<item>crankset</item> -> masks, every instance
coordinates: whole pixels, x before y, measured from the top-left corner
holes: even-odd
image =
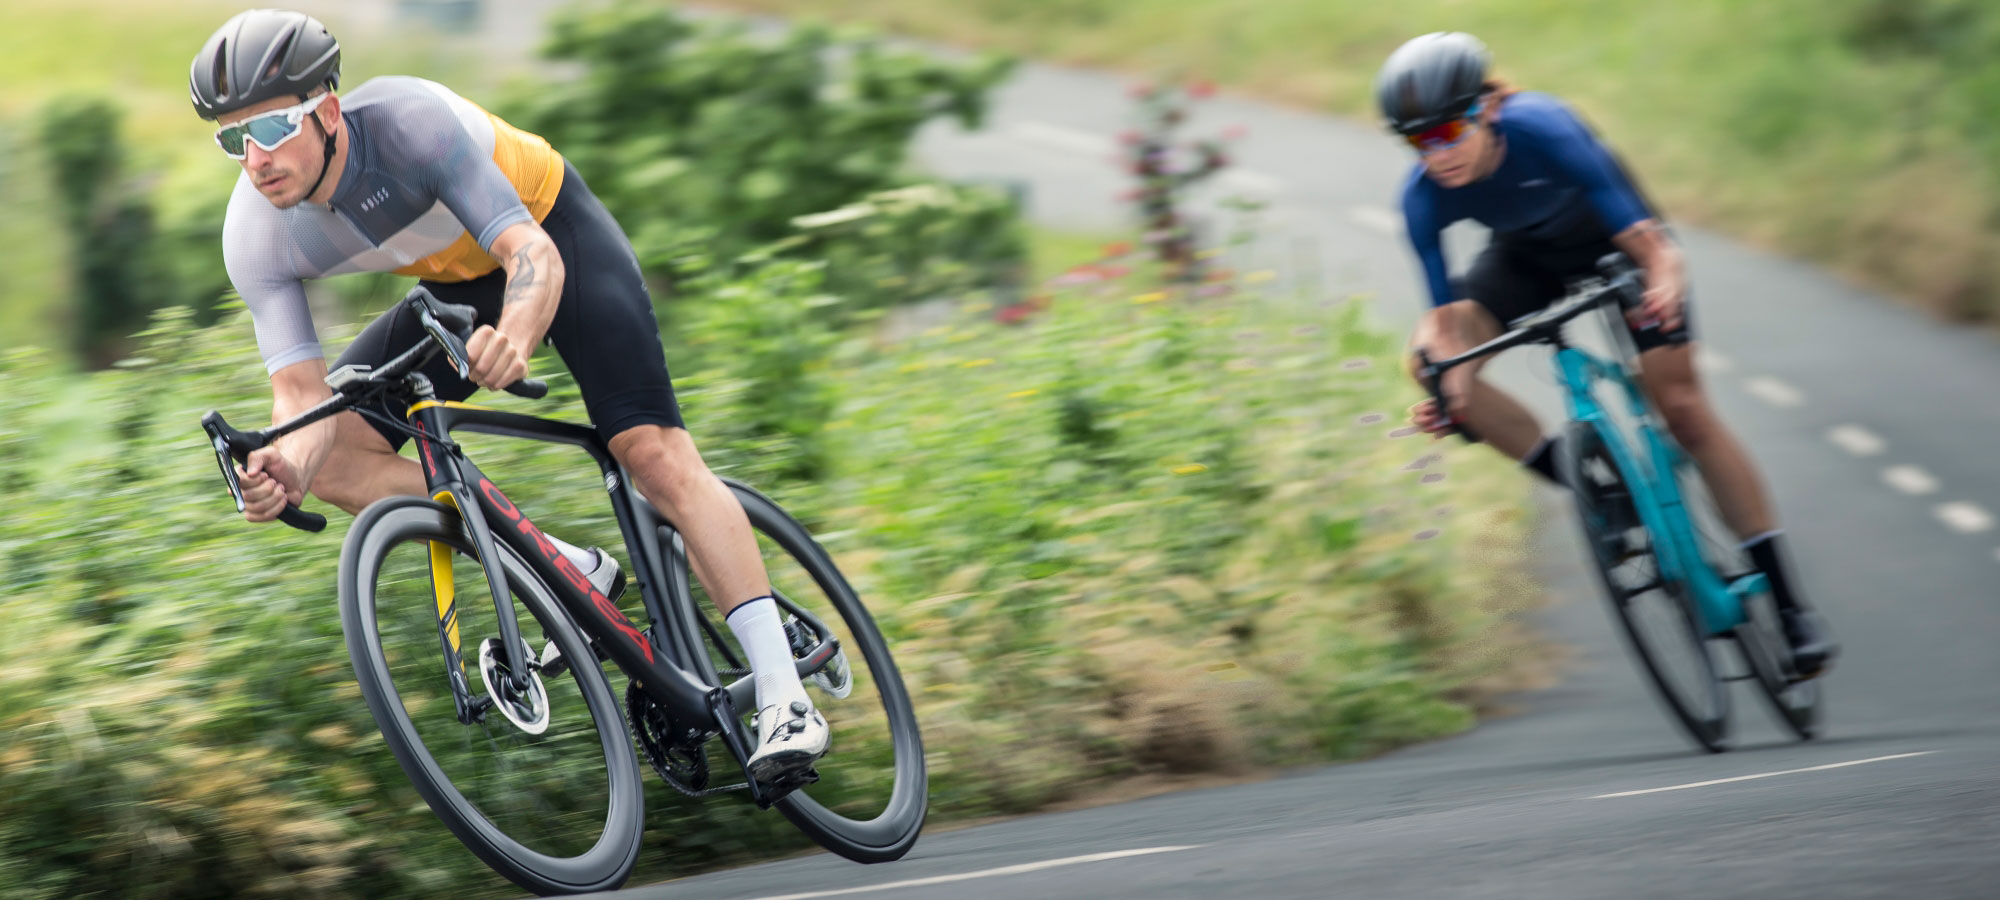
[[[705,746],[709,734],[681,725],[634,681],[629,683],[626,694],[627,716],[636,739],[648,763],[665,782],[683,794],[693,798],[749,788],[747,782],[710,788],[710,771]]]

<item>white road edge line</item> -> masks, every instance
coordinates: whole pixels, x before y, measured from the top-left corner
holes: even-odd
[[[1983,532],[1993,529],[1995,522],[1993,515],[1978,504],[1962,501],[1939,504],[1934,510],[1935,515],[1951,530],[1964,534]]]
[[[1800,390],[1778,379],[1767,376],[1756,376],[1745,380],[1745,388],[1754,396],[1775,407],[1786,408],[1799,407],[1804,401],[1804,395]]]
[[[1092,155],[1102,155],[1114,152],[1117,146],[1113,140],[1087,131],[1035,121],[1013,123],[1009,128],[1009,132],[1018,138],[1068,151]]]
[[[1925,470],[1915,465],[1896,465],[1884,469],[1881,475],[1883,481],[1900,492],[1911,495],[1924,495],[1934,493],[1939,489],[1939,481]]]
[[[1386,235],[1395,236],[1400,235],[1404,229],[1401,213],[1381,207],[1367,206],[1355,206],[1348,211],[1351,220],[1369,229]]]
[[[831,890],[761,897],[754,900],[800,900],[950,883],[981,878],[1020,874],[1071,865],[1140,856],[1197,849],[1206,845],[1181,845],[1144,848],[1100,853],[997,868],[966,873]]]
[[[1822,771],[1879,762],[1929,755],[1937,751],[1919,751],[1914,752],[1787,770],[1755,774],[1656,788],[1596,795],[1587,799],[1610,799],[1674,791],[1795,774]]]
[[[1827,434],[1827,440],[1851,454],[1863,457],[1881,455],[1886,449],[1886,441],[1878,435],[1862,426],[1851,424],[1843,424],[1830,429]]]

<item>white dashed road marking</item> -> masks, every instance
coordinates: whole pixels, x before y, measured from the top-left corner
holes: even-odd
[[[1871,431],[1858,425],[1846,424],[1831,428],[1827,434],[1827,440],[1854,456],[1878,456],[1886,450],[1886,441]]]
[[[1936,751],[1920,751],[1795,769],[1747,775],[1664,787],[1596,795],[1588,799],[1603,799],[1627,797],[1688,789],[1788,775],[1822,771],[1866,764],[1928,755]]]
[[[1896,465],[1882,471],[1882,480],[1900,492],[1911,495],[1924,495],[1934,493],[1940,488],[1937,479],[1922,468],[1912,465]]]
[[[1976,533],[1991,530],[1994,526],[1994,517],[1982,507],[1973,503],[1960,501],[1941,504],[1934,509],[1936,516],[1950,529],[1959,533]]]
[[[1754,396],[1773,406],[1781,408],[1791,408],[1800,406],[1804,401],[1804,395],[1796,388],[1775,378],[1767,376],[1757,376],[1745,380],[1745,388]]]
[[[1069,865],[1196,849],[1203,845],[1186,845],[1145,848],[1085,855],[958,874],[915,879],[858,887],[762,897],[756,900],[800,900],[928,886],[982,878],[1021,874]]]

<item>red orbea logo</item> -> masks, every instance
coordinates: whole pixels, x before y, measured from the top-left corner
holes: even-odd
[[[654,662],[654,649],[644,634],[556,548],[542,532],[529,520],[488,480],[482,478],[479,486],[482,494],[512,522],[522,534],[529,537],[547,562],[557,570],[571,586],[588,597],[595,608],[612,626],[632,640],[650,664]]]

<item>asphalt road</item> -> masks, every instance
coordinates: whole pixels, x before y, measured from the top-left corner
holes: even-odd
[[[823,854],[618,892],[619,898],[994,897],[1807,897],[1993,897],[2000,889],[2000,603],[1992,586],[2000,571],[2000,488],[1989,449],[2000,444],[2000,350],[1988,337],[1935,323],[1807,267],[1692,230],[1689,244],[1706,370],[1719,408],[1762,463],[1785,518],[1803,583],[1843,637],[1847,652],[1826,682],[1830,715],[1824,739],[1804,745],[1783,739],[1748,692],[1737,693],[1737,749],[1717,757],[1697,752],[1669,726],[1615,638],[1558,497],[1543,495],[1540,569],[1553,601],[1537,622],[1571,652],[1555,686],[1520,699],[1519,712],[1452,739],[1368,762],[1303,771],[1264,781],[927,835],[902,862],[865,868]],[[1242,123],[1250,130],[1225,189],[1270,199],[1264,238],[1244,264],[1317,275],[1325,289],[1370,294],[1383,321],[1404,329],[1424,304],[1391,204],[1408,155],[1371,126],[1224,98],[1202,109],[1195,130]],[[1029,185],[1036,220],[1077,229],[1120,225],[1114,194],[1125,185],[1106,157],[1126,110],[1122,81],[1101,74],[1029,65],[1001,92],[984,133],[933,128],[919,146],[925,164],[950,176],[1017,179]],[[1546,411],[1555,396],[1532,350],[1494,369]],[[485,39],[522,45],[519,28],[502,21]]]

